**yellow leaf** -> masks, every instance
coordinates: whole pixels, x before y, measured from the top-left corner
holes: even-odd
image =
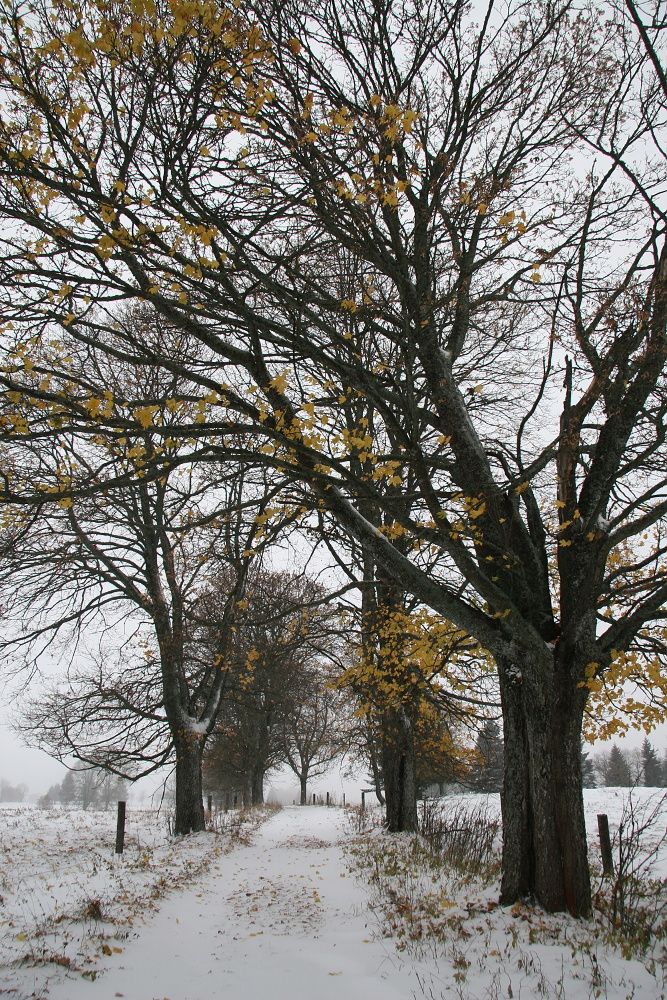
[[[416,120],[420,117],[418,112],[409,109],[403,113],[403,128],[406,133],[410,133],[413,125]]]
[[[109,236],[105,234],[100,239],[96,247],[96,254],[103,260],[108,260],[113,254],[115,245],[113,239]]]
[[[293,55],[298,55],[302,48],[300,41],[295,37],[293,37],[288,40],[288,47]]]
[[[114,208],[110,205],[105,203],[100,206],[100,214],[103,220],[107,223],[114,221],[116,217],[116,212]]]
[[[55,52],[60,51],[63,47],[62,42],[58,39],[54,38],[44,45],[39,51],[44,52]]]
[[[269,384],[271,388],[275,389],[279,394],[284,394],[287,384],[287,376],[284,372],[277,375],[273,378]]]
[[[132,411],[133,415],[143,428],[146,429],[153,424],[154,416],[159,410],[159,405],[148,405],[146,406],[137,408]]]

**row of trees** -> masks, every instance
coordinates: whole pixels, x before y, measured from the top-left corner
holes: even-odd
[[[586,755],[582,765],[584,773],[584,782],[587,787],[593,787],[597,785],[627,787],[639,785],[647,787],[667,787],[667,752],[661,761],[647,737],[640,750],[624,752],[615,743],[608,753],[598,754],[593,757]]]
[[[52,785],[39,801],[40,806],[47,807],[56,803],[81,809],[98,808],[108,809],[115,806],[116,801],[127,798],[127,790],[124,781],[106,770],[94,768],[69,769],[62,782]]]
[[[307,782],[323,774],[332,762],[347,751],[351,723],[345,699],[334,690],[335,664],[340,643],[336,615],[322,606],[324,591],[307,578],[300,579],[285,573],[267,573],[254,577],[247,592],[248,610],[234,640],[235,662],[226,682],[225,696],[204,758],[206,786],[219,793],[242,788],[245,800],[254,804],[264,802],[263,784],[266,773],[286,764],[299,780],[301,805],[307,803]]]
[[[63,598],[54,575],[29,595],[48,613],[61,602],[64,622],[112,608],[115,594],[142,610],[157,668],[145,681],[148,705],[163,705],[177,768],[177,807],[183,832],[203,822],[198,768],[223,698],[226,663],[251,560],[287,521],[318,533],[361,599],[361,668],[348,680],[360,694],[379,751],[390,828],[411,828],[415,822],[416,725],[430,718],[437,744],[480,707],[479,679],[494,671],[504,720],[502,901],[533,894],[547,909],[591,912],[579,746],[584,718],[624,706],[643,725],[663,717],[665,684],[664,385],[667,334],[666,158],[659,138],[667,93],[657,26],[660,5],[614,0],[601,17],[594,6],[557,2],[99,3],[79,10],[63,0],[30,5],[8,1],[1,25],[0,127],[3,497],[8,551],[24,549],[13,572],[48,573],[48,545],[68,535]],[[206,573],[182,576],[190,524],[207,525],[232,582],[211,632]],[[165,722],[156,707],[145,712],[133,753]],[[148,303],[162,321],[155,333],[137,329],[136,312]],[[195,486],[167,500],[165,490],[184,478]],[[125,552],[125,569],[112,568],[111,554]]]

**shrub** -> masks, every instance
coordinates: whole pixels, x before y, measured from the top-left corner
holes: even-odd
[[[437,800],[423,800],[419,818],[420,832],[431,852],[438,856],[441,864],[462,874],[487,880],[495,875],[498,869],[498,857],[495,847],[500,830],[500,821],[490,813],[488,806],[484,803],[471,805],[461,800],[449,805]]]

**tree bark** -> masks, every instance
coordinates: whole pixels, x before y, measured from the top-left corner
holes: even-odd
[[[584,817],[580,757],[580,737],[585,695],[577,689],[563,664],[556,661],[551,671],[545,672],[542,666],[528,670],[505,664],[500,669],[504,733],[504,779],[501,799],[503,820],[503,853],[501,902],[509,904],[523,898],[533,898],[549,912],[567,911],[576,916],[588,916],[592,907]]]
[[[180,835],[201,831],[205,829],[202,783],[202,745],[197,735],[187,733],[175,743],[176,755],[176,805],[175,834]]]
[[[414,733],[408,710],[404,705],[384,711],[382,723],[382,750],[387,829],[391,832],[412,832],[417,830],[417,820]]]
[[[564,899],[567,910],[574,915],[589,916],[592,905],[583,796],[583,779],[581,767],[581,735],[584,709],[587,693],[568,677],[558,688],[552,722],[552,766],[554,789],[556,826],[562,854]],[[564,674],[565,664],[561,664],[559,674]]]
[[[264,803],[264,790],[263,786],[264,778],[264,769],[260,766],[256,766],[253,770],[252,774],[251,793],[251,797],[252,805],[260,805]]]
[[[508,685],[501,685],[501,696],[503,716],[504,754],[504,771],[501,798],[502,824],[502,866],[501,903],[514,903],[517,899],[530,895],[534,882],[534,861],[531,834],[529,780],[529,754],[521,703],[521,691]]]
[[[307,804],[307,771],[302,771],[300,777],[300,805],[303,806]]]

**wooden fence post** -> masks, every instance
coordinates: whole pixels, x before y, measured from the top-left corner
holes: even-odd
[[[315,805],[316,805],[316,793],[313,793],[312,800],[312,804]]]
[[[327,807],[330,806],[330,794],[327,790],[326,797],[326,803]]]
[[[122,854],[124,849],[125,826],[126,812],[126,801],[119,800],[117,803],[117,826],[116,831],[115,854]]]
[[[365,812],[365,790],[361,790],[361,813]]]
[[[209,818],[212,814],[213,808],[213,796],[209,794],[207,798],[207,808],[209,816]]]
[[[614,873],[614,868],[608,818],[607,814],[598,814],[597,816],[599,835],[604,877],[612,877]]]
[[[346,804],[345,792],[343,792],[342,795],[342,804],[344,808]]]

